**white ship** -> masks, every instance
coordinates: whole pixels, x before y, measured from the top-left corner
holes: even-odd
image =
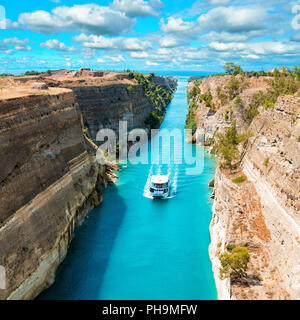
[[[150,192],[153,197],[165,198],[169,196],[170,186],[169,175],[153,175],[151,178],[150,188]]]

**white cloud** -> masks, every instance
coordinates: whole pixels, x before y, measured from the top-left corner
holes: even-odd
[[[140,0],[114,0],[111,6],[114,9],[123,12],[125,12],[127,16],[132,17],[138,17],[155,16],[159,16],[160,12],[157,11],[157,9],[161,8],[165,5],[159,0],[152,0],[148,1]]]
[[[221,51],[238,50],[242,50],[246,48],[247,47],[245,43],[227,43],[217,42],[213,42],[209,44],[209,47],[217,51]]]
[[[46,43],[42,43],[41,42],[40,47],[44,48],[51,49],[58,51],[73,52],[77,50],[73,47],[74,46],[70,47],[66,46],[65,44],[61,42],[56,39],[51,39],[45,42]]]
[[[158,54],[163,55],[169,55],[172,51],[169,49],[163,48],[159,48],[157,51]]]
[[[14,53],[14,50],[13,49],[9,49],[5,51],[4,50],[5,54],[10,55]]]
[[[238,32],[242,32],[254,30],[260,30],[265,28],[265,23],[267,19],[267,13],[265,8],[259,7],[253,7],[241,6],[239,7],[220,7],[213,9],[206,14],[204,14],[199,17],[197,22],[200,28],[211,29],[218,31]]]
[[[96,57],[97,51],[96,49],[86,48],[82,48],[81,52],[84,59],[94,59],[95,55]]]
[[[161,19],[161,23],[160,23],[162,31],[165,33],[178,33],[176,32],[184,33],[188,33],[193,32],[196,28],[196,23],[194,22],[184,22],[182,18],[178,18],[170,17],[167,20],[167,24],[165,24],[163,19]]]
[[[29,39],[22,39],[24,40],[19,39],[16,37],[12,38],[9,38],[1,40],[1,42],[2,44],[11,45],[25,46],[26,45],[29,43]]]
[[[165,48],[169,48],[176,47],[187,44],[187,41],[183,40],[184,39],[179,39],[173,36],[167,36],[169,35],[165,36],[161,39],[160,40],[160,46]]]
[[[16,52],[21,51],[31,51],[31,47],[27,44],[29,44],[29,39],[25,39],[21,40],[16,37],[12,38],[8,38],[0,40],[0,51],[2,51],[6,54],[10,55]]]
[[[121,44],[120,48],[123,48],[123,50],[135,51],[144,50],[151,47],[151,45],[149,42],[138,40],[140,39],[132,38],[126,38],[121,40]]]
[[[79,31],[96,34],[111,35],[116,35],[128,32],[132,28],[135,23],[135,19],[131,19],[126,16],[125,13],[117,11],[109,7],[105,7],[94,4],[87,4],[83,5],[75,5],[71,7],[63,6],[57,7],[51,11],[51,13],[41,10],[35,11],[31,13],[24,13],[20,14],[18,22],[33,31],[49,34],[57,33],[65,31],[71,32],[75,32]]]
[[[253,56],[266,55],[284,55],[299,51],[300,46],[296,44],[285,43],[278,41],[270,41],[268,42],[264,41],[259,42],[249,43],[229,43],[213,42],[208,46],[218,52],[239,52],[240,54],[244,54],[249,57],[250,56],[255,57]]]
[[[284,0],[267,0],[263,3],[251,0],[242,2],[223,0],[196,0],[192,8],[183,10],[175,15],[160,21],[161,32],[151,32],[145,35],[140,27],[130,36],[124,35],[131,31],[137,21],[144,23],[135,17],[159,16],[159,12],[163,6],[163,0],[110,0],[110,5],[103,6],[95,4],[91,4],[67,6],[57,5],[55,9],[49,12],[42,10],[20,14],[18,22],[13,22],[7,18],[5,22],[9,29],[28,29],[49,34],[63,32],[73,32],[78,35],[72,39],[81,50],[75,48],[68,42],[64,43],[53,38],[61,39],[57,36],[48,37],[49,41],[39,44],[43,48],[66,52],[60,55],[54,54],[52,58],[56,59],[55,66],[71,63],[73,68],[83,63],[76,59],[70,60],[67,56],[73,57],[70,52],[77,50],[79,59],[83,59],[84,63],[90,62],[102,64],[123,63],[125,59],[135,60],[138,69],[144,63],[148,66],[166,65],[172,67],[177,66],[217,66],[222,65],[227,61],[234,61],[240,64],[266,65],[272,63],[291,64],[299,62],[300,42],[300,36],[292,32],[289,19],[285,14],[279,11],[278,2],[286,4]],[[24,41],[17,38],[0,40],[0,52],[12,55],[18,51],[26,51],[31,50],[28,39]],[[6,61],[17,61],[14,56],[5,56]],[[99,50],[105,50],[106,54],[99,53]],[[47,59],[47,64],[52,67]],[[277,21],[273,22],[276,17]]]
[[[132,58],[143,59],[143,58],[147,58],[149,56],[147,52],[131,52],[130,55]]]
[[[107,38],[102,36],[98,36],[92,35],[88,36],[84,34],[79,35],[73,38],[74,41],[82,43],[84,47],[89,48],[100,49],[111,50],[115,49],[125,51],[143,51],[146,49],[151,47],[151,43],[147,41],[142,41],[137,38],[123,38],[125,37]]]
[[[256,55],[252,54],[248,54],[248,55],[242,57],[249,59],[253,59],[257,60],[261,58],[260,57]]]
[[[21,28],[17,22],[13,22],[12,20],[8,19],[4,19],[0,21],[0,29],[8,29],[17,30],[21,29]]]
[[[260,31],[250,31],[252,32],[243,33],[239,33],[219,32],[209,32],[209,33],[202,36],[201,35],[201,40],[210,41],[230,42],[243,42],[255,37],[260,36]]]
[[[151,66],[158,66],[159,64],[158,63],[147,60],[146,63],[146,65]]]
[[[107,56],[104,58],[109,59],[115,62],[123,62],[125,61],[125,57],[124,59],[123,55],[119,54],[121,55],[115,56]]]
[[[161,23],[161,29],[164,33],[171,34],[178,36],[187,36],[190,38],[194,35],[203,33],[203,32],[208,30],[212,31],[236,33],[247,32],[255,30],[263,30],[266,26],[266,21],[269,19],[265,8],[259,7],[238,6],[232,7],[218,7],[211,10],[204,14],[200,15],[196,21],[185,21],[181,18],[168,17],[166,24],[162,18]]]
[[[210,0],[210,4],[213,5],[226,5],[230,3],[230,0]]]

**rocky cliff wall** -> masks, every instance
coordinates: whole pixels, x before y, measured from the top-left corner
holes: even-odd
[[[288,292],[291,299],[300,299],[300,220],[299,216],[300,210],[300,116],[300,100],[298,96],[284,96],[279,98],[273,109],[261,109],[260,114],[256,116],[250,127],[252,134],[241,167],[255,186],[260,196],[265,220],[271,235],[269,250],[271,254],[270,263],[277,269],[284,288]]]
[[[217,76],[204,78],[200,85],[201,93],[211,93],[214,104],[213,108],[208,108],[198,94],[195,98],[197,106],[195,113],[198,128],[205,136],[207,142],[212,138],[215,132],[222,132],[235,120],[239,131],[244,132],[249,129],[251,134],[245,149],[241,150],[242,156],[240,166],[231,172],[218,167],[215,177],[213,216],[210,227],[211,239],[210,252],[218,293],[219,299],[299,299],[300,295],[300,262],[299,230],[300,232],[299,207],[300,187],[299,183],[300,157],[300,99],[298,95],[279,97],[274,107],[270,108],[259,107],[259,114],[255,116],[250,126],[243,118],[243,110],[249,106],[254,95],[260,91],[265,91],[268,86],[268,77],[245,79],[246,84],[239,94],[243,102],[243,107],[236,105],[233,100],[222,104],[219,98],[218,87],[224,88],[228,82],[229,76]],[[233,283],[229,280],[219,280],[219,254],[225,251],[228,244],[233,244],[247,247],[251,255],[248,276],[242,283]],[[238,184],[231,181],[238,176],[245,176],[245,181]],[[191,91],[195,83],[191,83],[188,90]],[[227,111],[230,110],[230,116],[226,118]]]
[[[129,120],[129,128],[143,127],[145,119],[154,108],[146,96],[142,86],[132,83],[127,74],[96,73],[92,72],[92,77],[67,71],[59,71],[50,78],[27,80],[21,83],[10,78],[0,95],[0,143],[1,147],[0,164],[0,265],[5,267],[7,279],[7,290],[0,290],[0,299],[33,299],[43,290],[53,283],[57,267],[64,260],[76,226],[81,224],[88,212],[102,202],[103,188],[115,179],[114,168],[109,165],[101,166],[96,162],[95,151],[97,146],[83,135],[84,123],[89,128],[94,139],[98,129],[104,127],[117,129],[119,120]],[[45,81],[50,87],[44,90],[31,89],[31,81]],[[62,80],[61,77],[71,77]],[[132,91],[128,89],[132,84]]]
[[[0,213],[0,224],[4,223],[13,213],[65,174],[68,170],[68,162],[83,153],[85,149],[80,122],[80,116],[76,108],[74,95],[69,89],[59,94],[47,95],[35,95],[1,101],[0,118],[0,128],[1,132],[0,139],[1,149],[0,160],[2,164],[0,170],[1,190]]]
[[[78,112],[73,91],[60,89],[58,93],[48,93],[29,95],[24,97],[0,100],[0,142],[2,151],[0,157],[1,164],[0,175],[0,265],[5,267],[7,275],[7,290],[0,290],[0,299],[26,299],[33,298],[52,282],[57,267],[65,257],[68,246],[72,238],[75,226],[89,210],[102,202],[102,186],[107,184],[106,169],[96,163],[94,155],[87,152],[82,132],[81,117]]]
[[[84,119],[84,126],[89,129],[89,133],[93,140],[96,140],[96,136],[98,131],[103,128],[108,128],[113,129],[117,134],[119,130],[119,121],[127,121],[127,125],[129,131],[135,128],[145,128],[145,120],[153,110],[153,106],[150,101],[146,96],[141,85],[131,85],[131,91],[128,90],[129,84],[117,84],[98,87],[93,86],[83,87],[71,87],[74,92],[82,114]]]
[[[143,86],[136,81],[130,74],[126,73],[101,72],[93,71],[82,71],[84,72],[70,73],[67,77],[57,73],[43,79],[48,84],[70,89],[74,92],[76,101],[78,105],[84,120],[84,126],[88,128],[90,137],[95,141],[97,133],[100,129],[105,128],[113,129],[118,135],[119,129],[119,121],[127,121],[128,131],[138,128],[144,128],[151,129],[144,123],[148,116],[155,110],[155,106],[151,100],[147,95]],[[164,87],[173,92],[176,87],[177,83],[176,79],[157,76],[153,75],[150,81],[155,85]]]

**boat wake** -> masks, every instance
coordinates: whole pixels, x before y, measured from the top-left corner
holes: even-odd
[[[179,169],[177,164],[176,166],[168,166],[166,171],[170,178],[171,183],[170,185],[170,189],[169,196],[164,198],[161,198],[161,200],[166,200],[171,199],[175,197],[177,193],[177,186]],[[143,196],[150,199],[154,199],[154,198],[151,193],[150,190],[151,179],[152,175],[164,174],[163,172],[165,171],[162,165],[157,165],[157,168],[153,165],[152,165],[149,170],[149,171],[146,183],[144,187],[143,194]]]

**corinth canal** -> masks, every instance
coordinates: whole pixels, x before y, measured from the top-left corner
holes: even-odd
[[[186,175],[186,164],[176,164],[172,158],[168,165],[140,164],[136,165],[130,164],[119,173],[119,179],[116,185],[106,189],[103,204],[91,212],[83,225],[77,230],[66,259],[59,269],[53,286],[40,295],[39,299],[199,299],[217,299],[216,292],[208,249],[210,241],[209,226],[212,214],[209,199],[211,191],[207,186],[214,174],[214,161],[204,151],[204,169],[200,175]],[[179,76],[178,89],[162,123],[161,129],[184,129],[186,115],[188,111],[186,92],[189,77]],[[144,190],[150,176],[157,173],[170,174],[172,188],[170,200],[152,200],[147,197]],[[164,151],[164,146],[159,146],[157,135],[151,142],[153,151],[157,147]],[[182,146],[173,145],[172,155],[182,152],[181,148],[186,147],[184,142]],[[193,155],[199,146],[193,146]]]

